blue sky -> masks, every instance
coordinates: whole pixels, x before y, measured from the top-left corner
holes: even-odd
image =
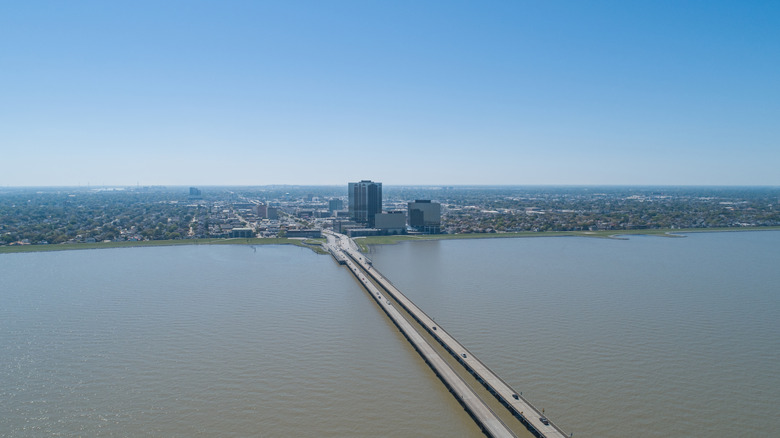
[[[0,186],[90,185],[214,185],[339,184],[370,178],[387,184],[650,185],[780,185],[780,2],[772,1],[338,1],[9,1],[0,3]]]

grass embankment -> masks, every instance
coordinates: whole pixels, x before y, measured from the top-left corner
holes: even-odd
[[[485,233],[451,234],[425,235],[368,236],[354,239],[363,252],[367,252],[370,245],[393,244],[403,241],[414,240],[439,240],[462,239],[509,238],[571,236],[621,239],[621,236],[636,235],[652,235],[666,237],[676,237],[680,234],[698,232],[760,231],[780,230],[780,227],[751,227],[731,228],[726,227],[722,228],[667,229],[622,230],[602,231],[559,231],[537,232]]]
[[[17,245],[0,247],[0,253],[12,253],[92,249],[161,246],[190,245],[228,245],[232,244],[249,245],[294,245],[311,249],[320,254],[328,253],[321,246],[325,239],[307,239],[269,238],[219,238],[213,239],[192,239],[170,240],[134,241],[61,244],[37,245]]]
[[[392,244],[409,240],[437,240],[503,238],[541,237],[571,236],[605,238],[615,238],[619,239],[623,236],[634,235],[653,235],[667,237],[679,237],[676,235],[688,233],[756,231],[779,231],[780,227],[752,227],[730,228],[718,228],[672,229],[663,229],[604,231],[517,232],[509,233],[478,233],[456,234],[379,236],[360,237],[355,239],[362,251],[367,252],[369,245]],[[232,244],[251,245],[294,245],[311,249],[319,254],[329,254],[321,247],[326,239],[264,238],[214,238],[207,239],[160,240],[127,242],[109,242],[62,244],[0,246],[0,254],[9,253],[94,249],[159,246],[190,245],[228,245]]]

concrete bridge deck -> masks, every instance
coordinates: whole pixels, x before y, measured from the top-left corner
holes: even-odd
[[[363,268],[363,270],[409,313],[418,323],[468,370],[479,381],[517,418],[523,423],[530,432],[536,436],[546,438],[562,438],[567,436],[562,430],[555,425],[508,384],[434,321],[393,285],[390,281],[374,268],[365,256],[359,252],[355,243],[346,236],[334,234],[334,238],[342,251],[353,261]]]
[[[341,252],[341,248],[335,248],[329,238],[328,249],[340,264],[345,264],[360,282],[371,296],[410,342],[416,350],[480,427],[487,436],[498,438],[516,438],[516,436],[453,369],[392,304],[367,276],[365,270],[348,257],[339,258],[336,254]]]

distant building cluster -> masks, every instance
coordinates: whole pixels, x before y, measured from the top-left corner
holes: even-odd
[[[705,229],[717,227],[735,228],[780,226],[780,188],[692,188],[680,189],[649,187],[607,188],[551,188],[493,187],[456,189],[451,187],[388,187],[370,180],[363,180],[339,187],[308,187],[274,186],[202,190],[196,187],[168,188],[160,187],[96,188],[0,188],[0,246],[194,239],[201,238],[275,238],[284,236],[304,239],[320,236],[322,230],[329,229],[353,236],[387,235],[425,233],[479,233],[669,229]],[[431,198],[441,199],[443,203],[433,202]]]
[[[278,220],[278,208],[276,207],[269,206],[263,203],[256,203],[253,208],[256,216],[261,219]]]
[[[348,194],[349,202],[348,207],[349,217],[353,223],[337,221],[333,224],[338,232],[345,232],[350,236],[392,235],[405,234],[409,232],[428,233],[439,233],[441,228],[441,204],[428,200],[417,200],[408,204],[408,211],[400,210],[383,211],[382,204],[382,183],[369,180],[348,183]]]

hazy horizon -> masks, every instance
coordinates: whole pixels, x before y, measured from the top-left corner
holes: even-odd
[[[698,188],[713,189],[721,188],[726,189],[735,188],[774,189],[780,187],[780,185],[698,185],[694,184],[688,185],[660,184],[386,184],[381,181],[375,181],[383,184],[383,187],[396,188],[495,188],[610,188],[669,188],[694,189]],[[0,188],[11,189],[121,189],[144,188],[177,188],[186,189],[193,187],[202,189],[213,188],[288,187],[294,188],[299,187],[342,187],[346,190],[347,182],[340,184],[250,184],[239,185],[235,184],[175,184],[169,185],[161,184],[119,185],[115,184],[107,185],[52,185],[0,186]]]
[[[726,2],[480,2],[222,2],[173,0],[168,2],[7,2],[0,6],[0,163],[0,187],[60,187],[336,185],[367,178],[389,185],[530,186],[778,186],[780,157],[780,3]]]

